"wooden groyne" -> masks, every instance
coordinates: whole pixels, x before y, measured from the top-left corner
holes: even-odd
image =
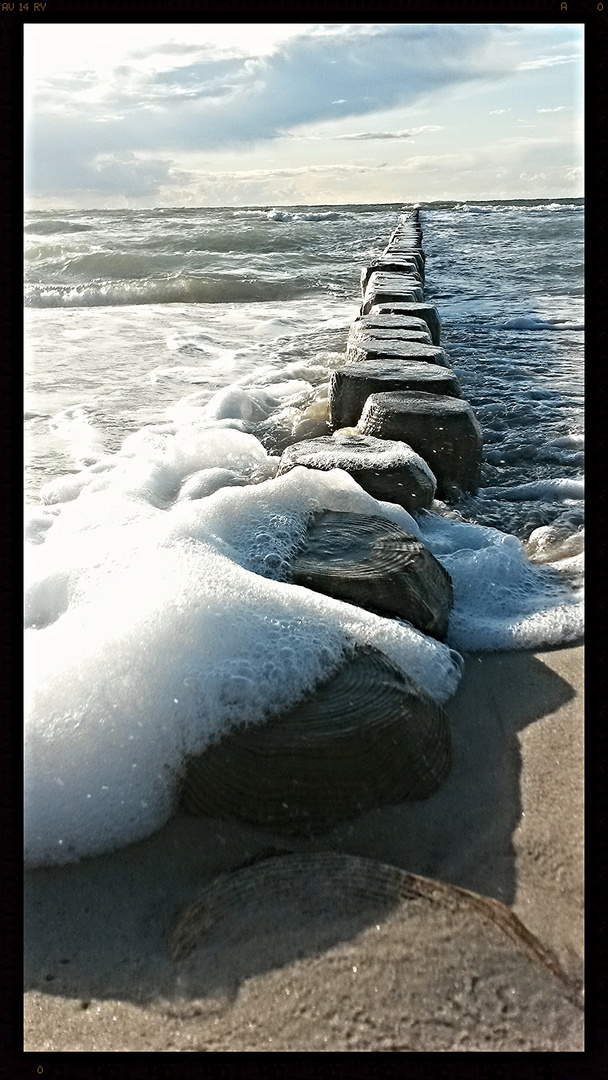
[[[444,781],[452,764],[449,721],[442,707],[376,649],[365,647],[346,657],[343,665],[294,708],[247,731],[231,733],[189,764],[182,791],[182,807],[192,813],[232,817],[291,835],[319,833],[370,808],[407,799],[428,798]],[[434,498],[446,499],[477,490],[482,444],[480,428],[441,345],[441,328],[437,310],[424,299],[425,254],[422,247],[422,232],[416,211],[400,221],[383,252],[361,271],[361,312],[350,327],[344,364],[332,373],[328,397],[331,434],[292,443],[282,453],[278,475],[299,466],[326,471],[342,468],[375,498],[402,505],[410,514],[431,508]],[[312,517],[305,542],[290,568],[291,582],[390,618],[404,620],[423,633],[445,641],[454,596],[449,573],[419,540],[380,515],[325,510]]]
[[[359,646],[301,702],[262,724],[229,734],[189,763],[183,786],[182,807],[191,813],[240,820],[284,838],[309,839],[374,808],[432,797],[449,775],[452,763],[451,725],[445,710],[377,648]],[[411,513],[430,508],[435,497],[451,499],[478,489],[482,447],[481,429],[441,345],[441,324],[436,310],[424,297],[425,257],[417,211],[400,221],[383,252],[361,271],[361,311],[349,330],[345,363],[332,374],[328,397],[331,434],[290,443],[282,453],[278,474],[300,467],[319,470],[344,469],[374,498],[400,504]],[[328,911],[352,912],[365,900],[361,925],[379,924],[394,904],[404,905],[407,917],[397,929],[400,940],[424,902],[423,944],[434,976],[428,1004],[417,988],[412,1016],[422,1015],[446,997],[445,987],[462,998],[463,969],[472,987],[498,966],[508,971],[508,995],[520,995],[522,1007],[505,1020],[504,1005],[493,1035],[485,1023],[483,1040],[503,1040],[507,1031],[519,1039],[518,1017],[532,1015],[539,992],[531,977],[554,980],[544,1014],[572,1023],[564,1002],[583,1010],[582,992],[553,955],[502,902],[454,885],[335,851],[291,850],[282,846],[266,848],[229,873],[218,875],[178,917],[171,931],[172,956],[180,962],[202,941],[206,945],[232,904],[239,903],[238,930],[250,910],[257,929],[263,901],[288,901],[290,915],[296,910],[298,944],[303,924],[319,926]],[[449,573],[420,541],[373,508],[369,513],[324,510],[312,514],[305,543],[292,560],[290,582],[411,625],[423,633],[445,641],[454,597]],[[421,819],[398,817],[397,830],[417,829]],[[277,903],[267,918],[274,944]],[[454,940],[464,924],[467,934],[454,953]],[[344,839],[329,837],[330,849]],[[253,956],[249,934],[246,951]]]
[[[325,470],[338,467],[350,473],[373,496],[402,504],[409,512],[429,508],[434,497],[451,500],[464,492],[475,493],[479,484],[482,449],[482,433],[470,404],[462,398],[459,382],[441,345],[441,324],[436,308],[424,301],[425,259],[418,209],[401,219],[382,253],[361,271],[361,307],[348,335],[345,364],[332,373],[329,392],[329,418],[333,435],[295,444],[283,453],[279,473],[300,464]],[[430,486],[426,464],[434,476]]]

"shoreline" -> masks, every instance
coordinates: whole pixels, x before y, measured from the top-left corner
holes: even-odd
[[[583,1050],[582,992],[584,965],[583,890],[583,643],[543,649],[465,653],[463,681],[445,708],[451,729],[453,766],[439,790],[428,799],[374,808],[311,839],[179,812],[155,835],[116,852],[68,866],[30,871],[26,879],[25,1049],[30,1051],[473,1050]],[[450,365],[440,345],[440,323],[435,307],[424,302],[422,233],[416,210],[392,232],[387,248],[362,272],[360,319],[351,327],[345,365],[331,376],[328,421],[332,429],[405,442],[433,465],[439,498],[449,498],[454,489],[475,493],[480,481],[482,438],[478,421],[456,382],[436,389]],[[364,857],[370,889],[364,916],[357,908],[362,902],[346,860],[306,860],[298,897],[285,876],[278,891],[268,891],[270,876],[253,871],[253,891],[242,896],[242,879],[229,873],[273,855],[324,853]],[[176,918],[222,873],[234,883],[213,915],[203,906],[195,918],[205,926],[192,955],[172,959],[171,934]],[[425,878],[432,892],[404,892],[387,907],[381,899],[382,864]],[[500,903],[523,921],[521,937],[497,929],[499,905],[456,903],[451,885]],[[384,464],[390,493],[415,498],[392,460]],[[447,885],[445,906],[432,897],[433,882]],[[529,957],[541,954],[530,937],[551,954],[544,968]],[[520,946],[527,934],[531,945],[525,960]],[[430,493],[415,495],[423,507]],[[387,371],[394,355],[399,371]]]
[[[447,705],[454,743],[453,769],[444,785],[430,800],[376,809],[311,840],[290,838],[234,823],[176,815],[155,836],[113,854],[66,867],[28,872],[25,883],[25,1051],[123,1051],[503,1049],[583,1050],[582,1033],[553,1034],[540,1016],[529,1019],[523,1046],[511,1044],[510,1028],[481,1036],[481,1027],[470,1021],[465,1045],[446,1046],[433,1027],[406,1037],[403,1030],[403,991],[396,985],[374,1027],[354,1025],[353,1014],[371,1004],[361,990],[342,988],[336,1023],[323,1022],[311,1008],[299,1008],[297,1030],[286,1026],[292,1045],[283,1044],[273,1000],[273,979],[292,978],[310,1002],[333,982],[339,950],[359,948],[371,965],[376,941],[367,930],[353,938],[345,923],[344,939],[320,952],[312,924],[300,928],[304,959],[288,954],[274,970],[272,956],[251,955],[231,993],[207,994],[196,968],[204,949],[198,948],[186,968],[170,959],[168,936],[175,916],[216,874],[235,868],[270,847],[283,851],[338,851],[370,858],[502,900],[555,955],[568,975],[580,985],[584,971],[583,853],[583,644],[543,650],[465,654],[465,674],[456,695]],[[399,947],[398,921],[391,916],[381,926],[388,951]],[[255,1026],[243,1032],[237,1019],[245,1006],[255,1011]],[[421,996],[419,1023],[432,1003]],[[415,984],[422,974],[410,965],[407,978]],[[221,951],[215,961],[221,977]],[[319,1030],[322,1043],[312,1045]]]

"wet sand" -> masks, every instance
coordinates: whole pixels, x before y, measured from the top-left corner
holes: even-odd
[[[29,872],[25,882],[25,1051],[304,1051],[583,1050],[583,1014],[564,996],[562,984],[510,953],[498,939],[481,948],[469,925],[436,920],[432,926],[408,903],[361,918],[344,898],[344,911],[314,913],[294,928],[279,901],[265,911],[270,924],[229,940],[218,929],[213,944],[203,942],[186,960],[172,960],[169,935],[177,913],[212,879],[272,847],[280,851],[335,851],[364,856],[498,899],[508,906],[554,955],[576,985],[583,979],[583,645],[555,650],[467,655],[465,675],[456,696],[448,705],[454,748],[453,770],[442,789],[428,801],[374,810],[313,840],[294,840],[238,824],[176,816],[155,836],[121,851],[65,868]]]

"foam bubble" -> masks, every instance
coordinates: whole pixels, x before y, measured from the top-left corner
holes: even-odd
[[[93,409],[88,405],[71,405],[55,414],[49,421],[49,428],[65,442],[67,450],[73,461],[80,465],[91,464],[104,456],[105,451],[103,437],[95,427],[93,420]]]
[[[86,473],[82,472],[78,474],[73,474],[55,479],[42,486],[40,493],[40,497],[43,504],[51,505],[66,502],[76,498],[89,481],[89,477]]]
[[[221,468],[212,468],[197,471],[184,482],[178,495],[178,499],[200,499],[213,494],[222,487],[233,486],[243,486],[247,480],[240,474],[232,470]]]
[[[242,419],[246,423],[254,424],[267,418],[272,411],[278,406],[278,400],[264,391],[247,391],[236,386],[230,386],[217,392],[206,405],[203,411],[205,417],[216,420],[228,418]]]

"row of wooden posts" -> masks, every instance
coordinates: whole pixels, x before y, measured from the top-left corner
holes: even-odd
[[[430,797],[449,774],[452,755],[450,725],[444,709],[376,647],[359,645],[345,656],[343,664],[294,707],[257,725],[232,732],[189,762],[182,790],[182,807],[193,814],[232,818],[292,835],[322,833],[357,814],[385,804]],[[482,447],[479,427],[440,344],[440,325],[435,308],[424,302],[424,256],[418,214],[401,220],[383,253],[362,271],[362,310],[349,331],[346,362],[332,374],[329,391],[330,434],[294,442],[282,452],[279,473],[301,466],[320,470],[344,469],[373,497],[402,505],[410,513],[431,508],[434,497],[445,498],[476,488]],[[374,514],[324,510],[312,516],[303,547],[292,560],[290,582],[389,618],[404,620],[423,634],[445,640],[454,595],[449,573],[421,541],[390,520]]]
[[[436,308],[424,299],[425,261],[418,210],[400,219],[383,252],[361,271],[361,311],[349,330],[345,364],[332,373],[329,392],[329,419],[334,435],[297,443],[284,452],[279,471],[284,472],[297,465],[324,469],[342,467],[376,497],[398,502],[411,512],[429,508],[434,497],[451,500],[463,492],[475,493],[479,484],[482,449],[482,433],[470,404],[462,398],[459,382],[441,345],[441,326]],[[420,459],[430,467],[436,484],[429,483],[428,470],[420,469]],[[396,451],[405,444],[414,452],[408,456]]]

